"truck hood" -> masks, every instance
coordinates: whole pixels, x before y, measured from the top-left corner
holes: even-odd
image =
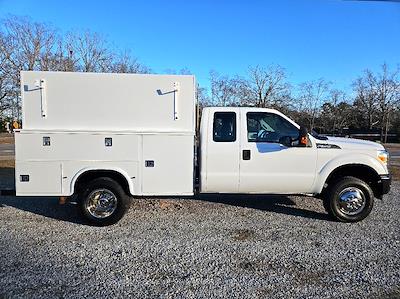
[[[381,144],[374,142],[370,141],[351,138],[333,137],[327,137],[328,139],[321,142],[319,139],[317,143],[321,144],[332,145],[336,145],[343,149],[356,150],[354,149],[369,150],[384,150],[384,148]]]

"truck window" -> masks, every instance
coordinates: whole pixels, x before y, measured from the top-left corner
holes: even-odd
[[[236,112],[217,112],[214,114],[213,129],[213,140],[216,142],[234,142],[236,139]]]
[[[287,136],[291,137],[293,140],[298,138],[299,133],[299,129],[282,117],[278,115],[273,113],[261,112],[247,112],[247,126],[248,142],[274,142],[279,143],[279,139],[282,137]]]

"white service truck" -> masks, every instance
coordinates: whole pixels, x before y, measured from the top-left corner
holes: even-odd
[[[84,216],[96,225],[105,225],[117,222],[126,210],[130,196],[191,196],[197,193],[286,194],[307,194],[322,198],[328,213],[339,221],[352,222],[362,220],[370,213],[375,197],[380,198],[389,191],[391,179],[388,170],[388,154],[382,145],[373,142],[344,138],[324,137],[310,133],[277,110],[252,107],[212,107],[203,109],[199,129],[196,125],[198,119],[195,77],[190,75],[159,75],[47,72],[21,72],[22,106],[22,128],[15,133],[16,161],[16,196],[58,196],[63,199],[73,196],[77,198]]]

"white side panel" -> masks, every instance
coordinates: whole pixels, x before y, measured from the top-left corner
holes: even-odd
[[[193,194],[193,146],[195,130],[195,77],[190,75],[161,75],[50,72],[23,71],[21,75],[21,82],[23,117],[23,130],[16,134],[16,179],[19,180],[20,175],[30,175],[30,182],[23,185],[17,182],[17,195],[71,195],[75,181],[80,174],[89,170],[112,170],[122,174],[128,182],[132,194],[165,195]],[[156,166],[152,169],[146,168],[144,159],[154,160]],[[106,138],[112,138],[112,146],[106,146]]]
[[[278,194],[309,193],[313,184],[315,176],[316,160],[317,155],[315,145],[309,148],[301,147],[286,147],[280,144],[274,143],[264,143],[248,142],[244,139],[242,149],[250,150],[251,155],[251,159],[247,161],[241,159],[240,170],[240,182],[239,193],[259,193]]]
[[[16,160],[22,161],[27,160],[36,160],[57,161],[55,160],[72,161],[82,160],[93,161],[99,160],[106,161],[138,161],[139,157],[139,151],[141,146],[140,141],[141,136],[137,134],[118,134],[114,132],[107,133],[107,132],[98,133],[88,132],[73,133],[59,132],[22,132],[16,134]],[[50,137],[50,146],[44,146],[43,142],[44,137]],[[112,146],[105,146],[105,138],[112,138]]]
[[[171,75],[117,74],[92,73],[41,72],[21,72],[23,112],[23,130],[114,131],[161,132],[195,132],[195,83],[194,76],[184,75],[175,76]]]
[[[16,187],[17,195],[39,195],[68,196],[73,194],[75,181],[84,172],[94,170],[110,170],[115,171],[123,175],[128,183],[132,195],[193,195],[193,179],[194,137],[190,135],[149,134],[145,135],[133,134],[99,133],[87,132],[74,133],[56,132],[21,132],[16,134]],[[29,175],[29,182],[20,182],[20,175]],[[50,138],[50,145],[43,146],[43,137]],[[105,146],[105,138],[112,138],[112,146]],[[154,167],[146,167],[146,161],[154,161]]]
[[[139,162],[141,154],[142,136],[135,134],[93,133],[37,132],[22,132],[16,134],[16,187],[17,195],[63,195],[68,196],[73,193],[74,183],[78,176],[87,170],[112,170],[124,175],[128,183],[132,194],[139,194],[141,189]],[[29,175],[29,182],[20,182],[20,175]],[[112,146],[105,146],[105,138],[112,138]],[[43,137],[50,139],[50,145],[43,146]]]
[[[193,195],[193,178],[194,172],[193,168],[194,150],[194,140],[193,136],[162,135],[143,135],[143,142],[142,183],[142,195]],[[146,166],[146,160],[150,165]],[[155,163],[151,167],[151,161]]]
[[[18,162],[16,165],[16,187],[17,195],[57,195],[61,194],[62,186],[61,178],[62,166],[60,162],[45,162],[42,161],[38,162]],[[21,182],[20,177],[22,175],[29,175],[29,181]]]

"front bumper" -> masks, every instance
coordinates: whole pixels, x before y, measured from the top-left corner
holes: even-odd
[[[386,174],[388,175],[380,175],[380,179],[378,183],[378,189],[380,194],[382,195],[386,194],[390,191],[391,181],[392,179],[390,174]]]

